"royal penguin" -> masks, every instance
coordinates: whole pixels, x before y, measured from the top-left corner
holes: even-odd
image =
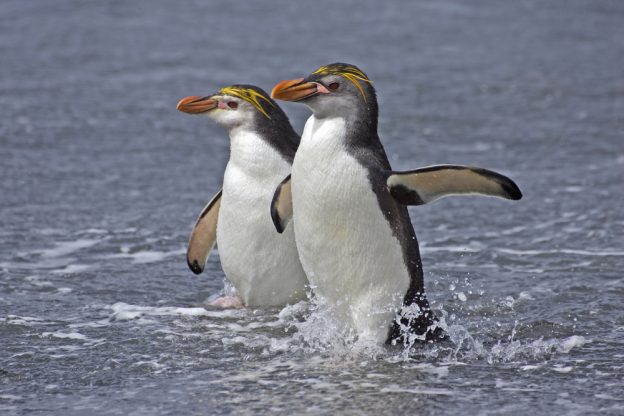
[[[421,205],[452,194],[479,194],[516,200],[521,198],[521,192],[514,182],[502,175],[486,169],[455,165],[432,166],[406,172],[393,172],[377,131],[378,108],[375,90],[371,81],[365,73],[353,65],[338,63],[319,67],[306,78],[282,81],[273,88],[272,98],[303,103],[311,109],[313,114],[307,121],[292,166],[291,173],[276,190],[271,211],[277,231],[286,230],[292,217],[300,259],[314,293],[332,308],[336,319],[340,321],[360,339],[368,339],[378,344],[425,342],[447,339],[445,332],[431,309],[425,294],[422,263],[417,240],[407,209],[407,205]]]
[[[191,270],[198,275],[204,270],[206,261],[216,241],[222,267],[227,278],[234,285],[239,298],[225,297],[215,303],[220,306],[268,307],[285,305],[305,299],[308,282],[299,260],[292,227],[286,227],[281,235],[275,232],[270,212],[270,207],[275,189],[289,172],[300,138],[293,129],[286,115],[275,101],[262,89],[249,85],[232,85],[219,90],[216,94],[204,97],[190,96],[179,101],[177,109],[185,113],[206,115],[228,131],[230,140],[230,156],[224,174],[222,188],[203,209],[192,231],[187,253],[187,262]]]

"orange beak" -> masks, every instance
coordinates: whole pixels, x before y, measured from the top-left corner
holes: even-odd
[[[184,112],[190,114],[198,114],[206,112],[212,110],[218,106],[218,101],[209,97],[191,96],[183,98],[179,101],[176,107],[178,111]]]
[[[275,85],[271,93],[272,98],[285,101],[298,101],[307,97],[309,97],[318,93],[326,93],[330,92],[322,85],[314,82],[304,82],[303,77],[298,79],[282,81]]]

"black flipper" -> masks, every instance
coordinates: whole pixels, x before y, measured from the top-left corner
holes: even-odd
[[[285,229],[293,214],[293,210],[291,188],[291,176],[290,174],[280,183],[275,192],[272,200],[270,209],[271,217],[277,232],[281,234]]]

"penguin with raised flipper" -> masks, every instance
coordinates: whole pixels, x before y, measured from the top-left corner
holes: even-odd
[[[415,233],[407,209],[407,205],[421,205],[451,194],[480,194],[516,200],[521,198],[520,190],[509,178],[485,169],[451,165],[434,166],[407,172],[393,172],[377,132],[378,109],[375,91],[367,75],[353,65],[337,63],[321,67],[305,78],[279,82],[272,91],[272,98],[305,103],[314,113],[307,121],[293,163],[291,175],[280,184],[273,199],[271,213],[278,232],[284,228],[292,215],[297,246],[302,264],[314,291],[335,309],[336,317],[354,330],[358,337],[376,342],[393,344],[410,340],[432,341],[446,338],[425,296],[422,265]]]

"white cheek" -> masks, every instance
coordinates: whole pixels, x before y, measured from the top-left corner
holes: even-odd
[[[234,121],[231,112],[233,111],[220,109],[215,109],[206,113],[209,118],[222,125],[229,125]]]
[[[238,110],[218,109],[211,110],[207,113],[208,117],[224,127],[229,129],[245,125],[250,125],[253,121],[253,114],[245,109],[239,109]]]

